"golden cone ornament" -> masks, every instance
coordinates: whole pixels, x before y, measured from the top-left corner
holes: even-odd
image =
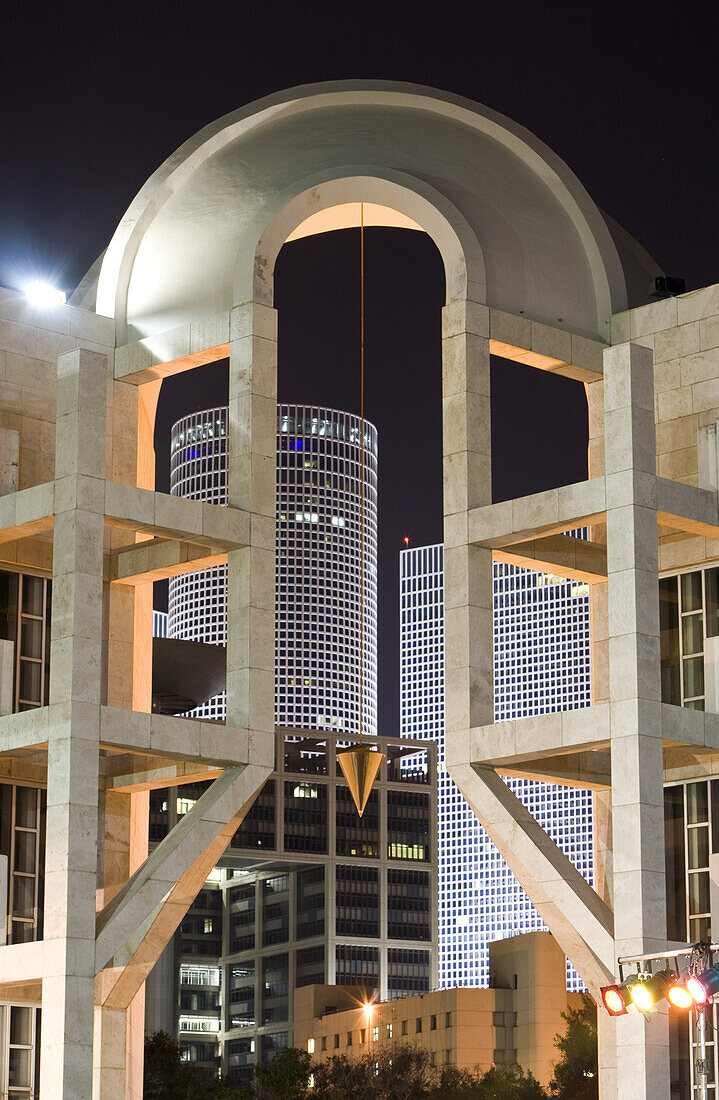
[[[347,782],[358,813],[361,818],[381,766],[385,758],[385,754],[381,752],[372,750],[366,746],[359,744],[337,754],[337,759]]]

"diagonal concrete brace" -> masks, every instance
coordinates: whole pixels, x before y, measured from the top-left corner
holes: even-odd
[[[96,984],[99,1002],[109,1007],[126,1007],[130,1003],[172,936],[211,870],[225,851],[227,845],[272,771],[272,767],[249,764],[228,768],[218,777],[97,917],[95,968],[100,980]]]
[[[502,856],[534,904],[545,923],[596,999],[600,1000],[599,987],[613,981],[614,961],[613,913],[493,769],[486,766],[458,763],[448,767],[450,774]]]

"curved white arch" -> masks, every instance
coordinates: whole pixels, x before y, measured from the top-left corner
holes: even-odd
[[[116,231],[103,260],[97,287],[97,311],[116,316],[120,332],[127,323],[139,323],[139,333],[184,317],[192,294],[178,292],[175,310],[171,287],[160,305],[151,296],[146,312],[136,290],[153,284],[151,263],[158,263],[158,278],[172,263],[162,267],[163,248],[185,248],[188,265],[194,262],[200,246],[180,242],[182,213],[219,211],[217,227],[208,219],[207,233],[228,234],[220,215],[225,201],[252,223],[251,236],[260,236],[281,206],[320,183],[343,177],[412,178],[411,190],[429,189],[459,214],[492,264],[484,270],[489,301],[512,312],[521,310],[553,324],[560,310],[574,330],[603,335],[611,313],[626,306],[626,287],[618,255],[602,215],[568,167],[531,133],[495,112],[448,93],[412,85],[370,81],[350,81],[293,88],[244,107],[210,124],[189,140],[154,173],[136,197]],[[340,113],[342,136],[360,137],[370,149],[376,135],[374,158],[350,165],[335,136],[322,145],[327,119],[336,126]],[[250,178],[258,140],[276,156],[263,178]],[[392,134],[400,145],[407,120],[421,133],[412,148],[403,148],[405,164],[394,153]],[[227,288],[198,306],[199,315],[229,306]],[[426,155],[438,140],[446,147],[430,164]],[[282,142],[287,161],[278,161],[271,140]],[[238,164],[247,169],[247,179],[232,175]],[[279,165],[278,177],[295,174],[291,180],[273,178],[272,165]],[[420,137],[424,129],[432,130],[425,148]],[[535,288],[545,279],[547,291],[538,295]],[[204,186],[207,200],[202,206],[199,195]],[[247,238],[238,242],[238,250],[249,246]],[[302,141],[311,127],[314,139]],[[512,253],[505,265],[502,250]],[[331,163],[335,147],[339,161]],[[237,265],[232,276],[234,294]]]
[[[445,273],[447,301],[466,298],[470,287],[472,300],[483,303],[485,299],[485,272],[482,251],[470,227],[462,216],[445,198],[422,183],[393,172],[393,179],[372,175],[356,175],[334,179],[309,187],[285,204],[263,231],[255,250],[251,273],[245,257],[238,257],[238,267],[235,274],[235,295],[238,302],[253,299],[263,304],[273,305],[273,276],[276,259],[284,243],[297,227],[311,215],[323,209],[347,203],[370,201],[393,209],[418,223],[434,241],[442,257]]]

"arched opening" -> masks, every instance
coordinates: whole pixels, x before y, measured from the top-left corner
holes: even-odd
[[[446,299],[446,269],[433,238],[405,215],[376,203],[366,230],[366,415],[379,432],[378,603],[379,732],[393,732],[399,728],[398,556],[407,536],[412,547],[442,542],[441,309]],[[273,270],[273,301],[278,313],[278,402],[319,405],[359,413],[359,229],[359,203],[354,201],[325,208],[293,228],[278,252]],[[581,383],[499,357],[491,356],[493,497],[496,502],[586,478],[587,426],[586,397]],[[169,489],[169,432],[176,419],[200,410],[228,403],[227,360],[167,379],[162,386],[156,418],[157,489]]]

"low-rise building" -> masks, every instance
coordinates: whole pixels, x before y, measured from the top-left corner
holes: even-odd
[[[359,1057],[398,1042],[412,1043],[429,1051],[431,1065],[450,1064],[461,1069],[487,1071],[493,1066],[518,1066],[533,1073],[544,1086],[550,1081],[557,1055],[553,1039],[567,1028],[561,1014],[579,1003],[580,994],[567,992],[565,956],[549,932],[534,932],[490,944],[491,987],[442,989],[386,1001],[372,1001],[372,991],[363,985],[345,986],[312,985],[296,990],[294,1004],[294,1045],[310,1052],[316,1062],[323,1062],[334,1056]]]

